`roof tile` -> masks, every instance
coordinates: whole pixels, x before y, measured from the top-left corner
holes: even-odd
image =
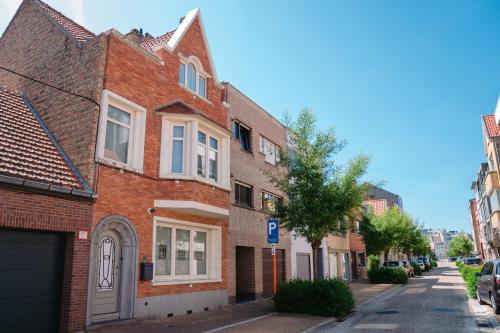
[[[52,141],[30,109],[27,103],[21,95],[13,91],[0,87],[0,175],[22,178],[29,180],[70,188],[83,189],[83,185]]]
[[[54,9],[45,3],[41,1],[37,0],[36,3],[50,16],[68,32],[72,36],[79,42],[84,42],[95,37],[95,35],[91,32],[82,26],[78,24],[64,15],[60,12]]]
[[[172,36],[175,32],[175,30],[168,32],[158,37],[149,39],[144,41],[140,43],[140,46],[144,48],[147,51],[153,54],[154,54],[154,48],[159,45],[168,42]]]
[[[494,115],[483,115],[483,118],[486,130],[489,137],[496,137],[500,136],[500,127],[496,124]]]

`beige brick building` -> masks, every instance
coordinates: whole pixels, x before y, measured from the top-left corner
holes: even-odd
[[[252,300],[256,298],[272,296],[273,281],[271,247],[267,242],[266,228],[275,200],[280,200],[284,195],[273,186],[267,174],[276,170],[276,162],[279,158],[278,149],[285,148],[285,127],[277,120],[229,83],[225,83],[227,103],[230,105],[229,114],[233,135],[230,146],[231,152],[231,190],[228,244],[228,293],[230,302]],[[277,280],[289,279],[291,275],[291,247],[290,236],[288,232],[280,231],[280,240],[276,247],[277,263]]]

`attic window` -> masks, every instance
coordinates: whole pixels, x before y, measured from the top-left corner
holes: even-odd
[[[200,61],[195,57],[190,57],[190,59],[182,59],[180,63],[179,84],[183,86],[197,94],[197,95],[206,99],[207,95],[207,76],[204,72]]]

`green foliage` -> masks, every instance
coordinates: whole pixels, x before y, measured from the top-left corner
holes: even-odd
[[[431,267],[433,268],[437,267],[437,262],[435,260],[431,259]]]
[[[431,265],[427,262],[424,263],[425,269],[423,270],[428,271],[431,269]]]
[[[469,238],[465,235],[460,235],[455,237],[449,242],[447,255],[450,257],[464,256],[466,257],[470,256],[473,250],[473,245]]]
[[[477,291],[476,285],[478,278],[475,274],[476,272],[480,272],[482,268],[482,266],[472,266],[464,265],[463,263],[459,262],[457,265],[458,269],[466,283],[467,287],[467,292],[468,296],[472,298],[476,298],[476,289]]]
[[[339,279],[324,279],[315,281],[295,280],[291,280],[282,284],[278,288],[277,293],[274,300],[278,312],[300,313],[312,315],[342,317],[346,315],[354,310],[354,300],[349,286],[343,281]]]
[[[414,269],[414,271],[415,275],[420,276],[422,275],[422,270],[419,264],[418,266],[417,264],[412,262],[411,264]]]
[[[366,173],[370,158],[361,155],[353,159],[344,167],[335,164],[333,158],[344,146],[346,142],[339,142],[333,129],[319,131],[316,126],[316,119],[310,110],[305,109],[300,112],[296,122],[286,119],[285,124],[288,128],[287,143],[291,148],[290,152],[286,150],[280,152],[280,167],[268,175],[277,188],[286,194],[287,199],[277,204],[275,216],[280,219],[281,226],[306,239],[311,244],[314,254],[321,244],[322,239],[331,233],[346,231],[350,223],[359,217],[364,196],[370,186],[360,180]],[[315,276],[317,276],[317,265],[314,261]],[[315,254],[312,259],[316,261]]]
[[[378,269],[380,266],[380,257],[376,255],[369,255],[368,258],[368,265],[367,267],[368,271],[375,269]]]
[[[408,280],[407,274],[405,270],[401,268],[397,268],[393,269],[382,267],[383,268],[372,269],[368,271],[368,276],[370,283],[379,283],[400,284],[406,284]]]

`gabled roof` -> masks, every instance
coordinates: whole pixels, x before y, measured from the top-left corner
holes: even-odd
[[[483,118],[484,126],[486,130],[488,137],[492,138],[493,137],[499,137],[500,135],[500,127],[496,124],[495,117],[494,115],[483,115],[482,118]]]
[[[0,178],[4,180],[9,178],[33,182],[82,191],[86,191],[84,182],[78,174],[74,167],[48,131],[38,115],[31,105],[23,95],[4,87],[0,87]]]
[[[156,47],[160,45],[165,44],[168,42],[175,32],[177,30],[173,30],[173,31],[168,32],[165,34],[158,37],[149,39],[140,43],[141,48],[142,47],[149,52],[153,54]]]
[[[141,46],[150,52],[154,54],[158,49],[163,48],[170,52],[173,52],[185,34],[189,29],[194,21],[197,19],[199,20],[203,41],[206,47],[213,78],[215,83],[219,84],[217,75],[213,61],[210,49],[206,35],[199,8],[195,8],[187,13],[180,24],[178,28],[159,37],[151,39],[141,43]]]
[[[44,10],[62,29],[79,42],[82,43],[86,41],[95,37],[95,35],[91,32],[82,26],[78,24],[61,13],[40,0],[35,0],[34,3]]]

